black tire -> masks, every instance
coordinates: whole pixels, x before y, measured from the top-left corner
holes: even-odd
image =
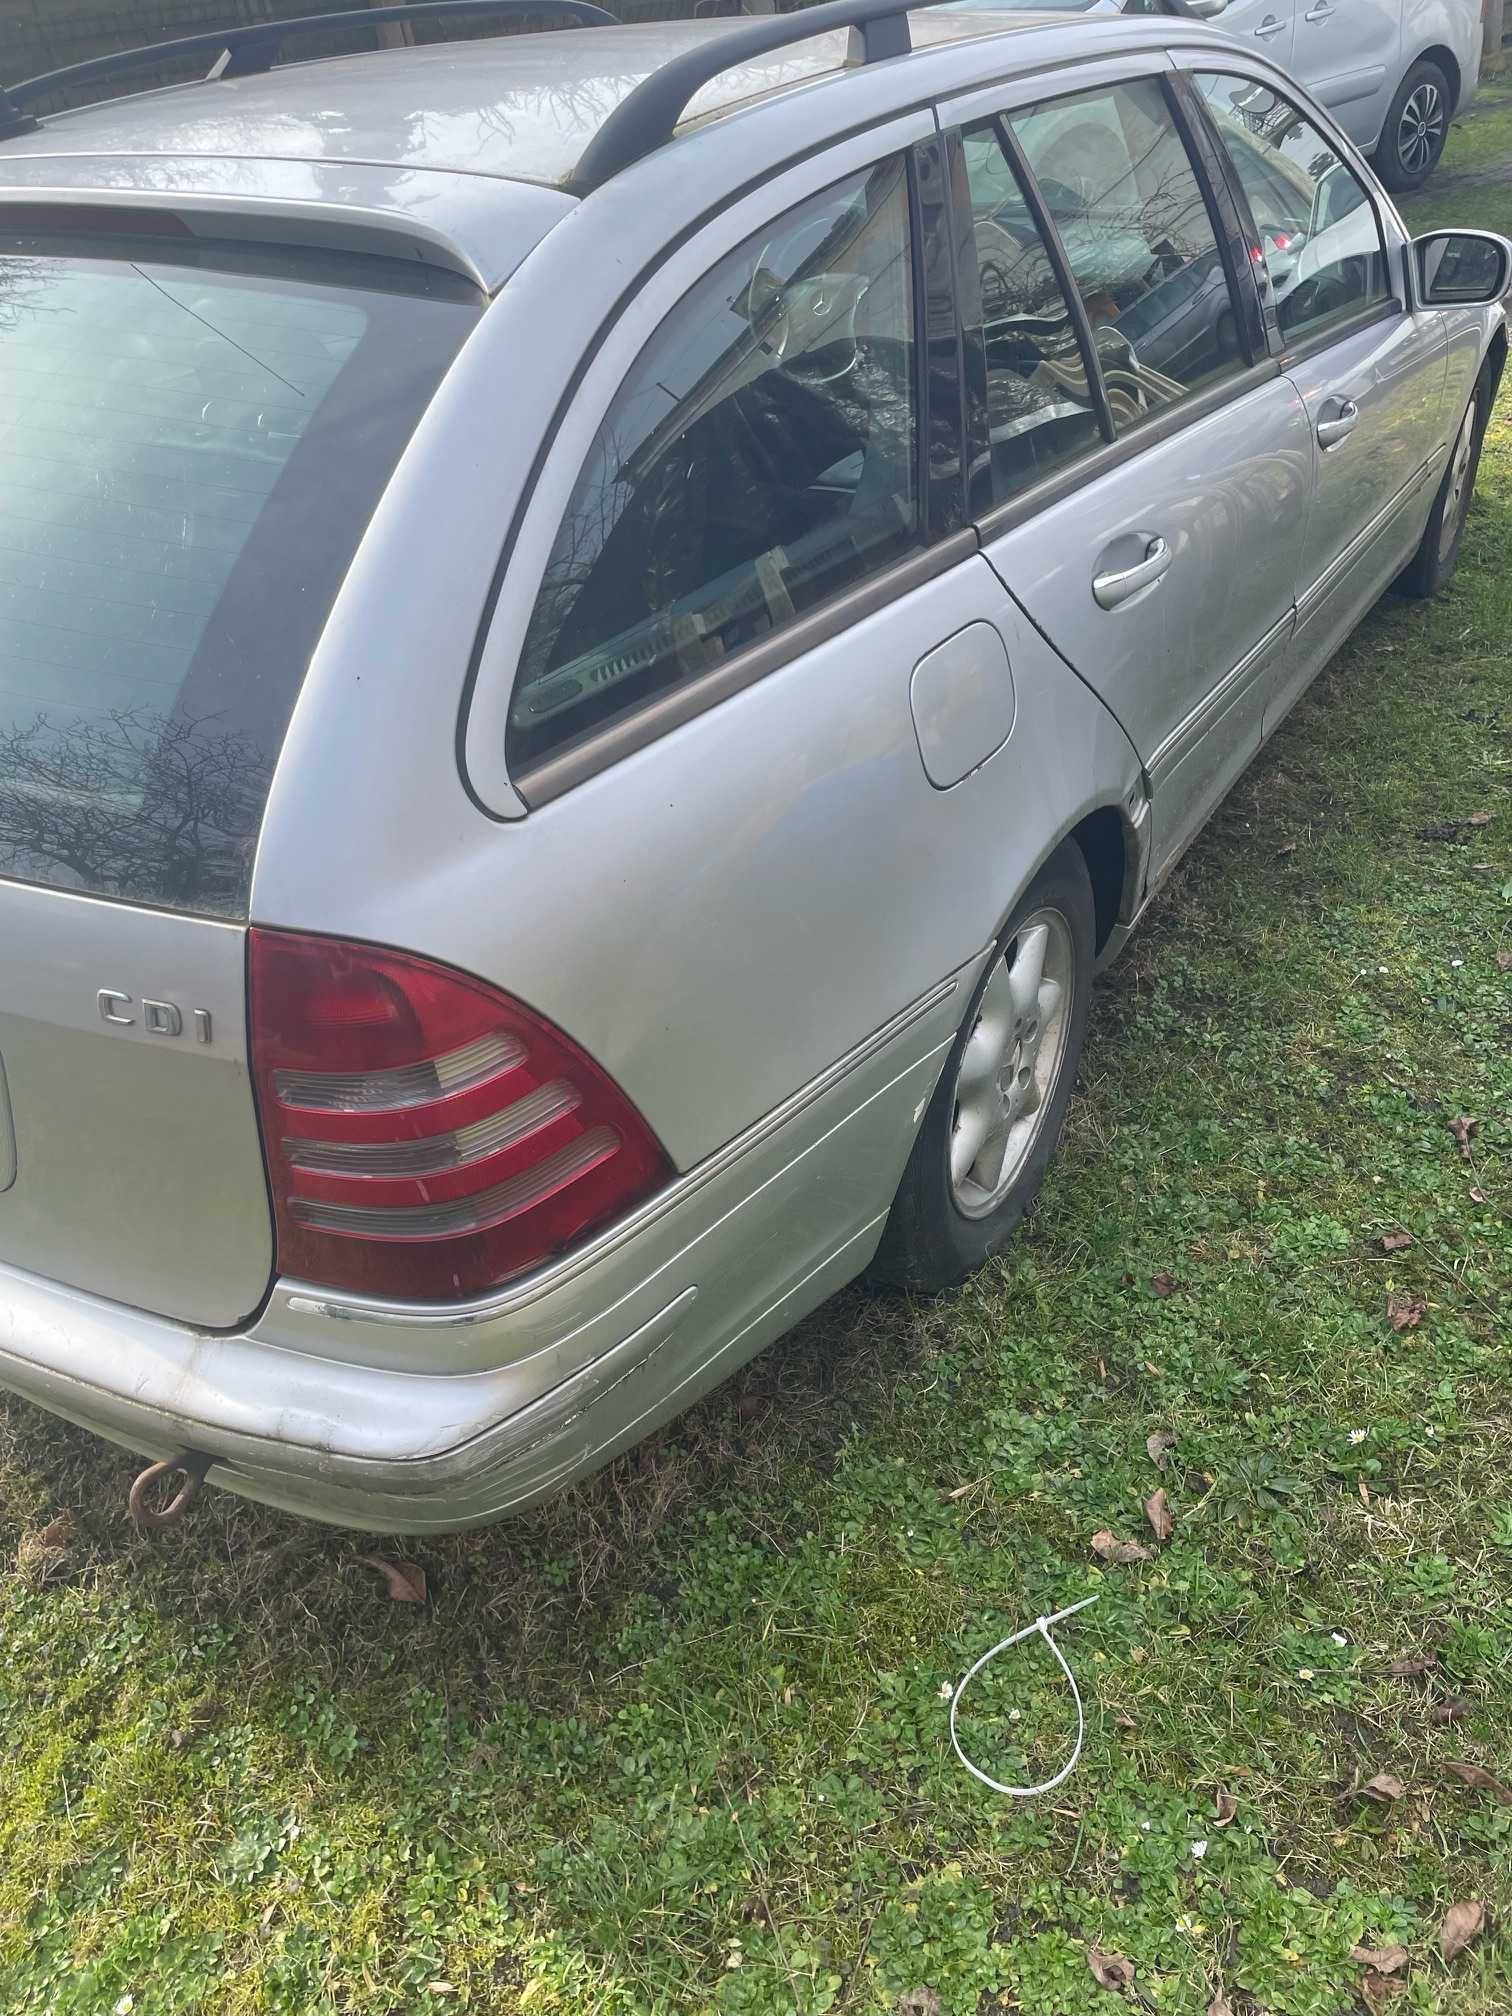
[[[1483,370],[1450,449],[1449,460],[1417,551],[1394,583],[1397,592],[1411,599],[1430,599],[1442,591],[1454,573],[1473,496],[1494,387],[1492,378]],[[1470,428],[1469,451],[1461,482],[1455,483],[1461,432],[1466,427]],[[1446,519],[1450,522],[1447,543],[1445,537]]]
[[[1425,58],[1414,64],[1403,79],[1387,113],[1374,157],[1375,168],[1386,188],[1399,194],[1420,189],[1437,164],[1447,138],[1455,100],[1448,78],[1437,63]]]
[[[1094,900],[1086,864],[1079,847],[1068,841],[1044,864],[1014,911],[979,982],[921,1126],[868,1278],[878,1283],[930,1293],[952,1287],[977,1268],[1008,1239],[1032,1203],[1058,1142],[1075,1082],[1089,1013],[1095,938]],[[1033,1110],[1038,1125],[1002,1198],[985,1198],[982,1215],[971,1215],[962,1207],[950,1168],[956,1130],[958,1075],[990,986],[1019,955],[1021,928],[1038,913],[1052,912],[1051,933],[1070,972],[1069,997],[1056,1024],[1058,1055],[1045,1063],[1052,1074]],[[1007,1059],[1010,1066],[1021,1054],[1015,1049]]]

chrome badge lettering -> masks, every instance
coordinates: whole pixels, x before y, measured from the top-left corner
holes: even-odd
[[[102,1021],[117,1027],[138,1027],[138,1015],[127,1011],[140,1008],[140,1028],[149,1035],[173,1039],[184,1035],[185,1015],[176,1003],[144,997],[139,1004],[129,993],[108,988],[99,990],[97,997],[98,1010]],[[213,1025],[210,1010],[197,1008],[190,1011],[195,1041],[202,1046],[213,1042]]]

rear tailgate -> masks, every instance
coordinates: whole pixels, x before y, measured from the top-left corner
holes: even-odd
[[[0,1071],[0,1261],[201,1326],[230,1326],[259,1305],[274,1262],[270,1210],[247,1064],[245,926],[252,861],[271,778],[305,668],[372,511],[417,420],[479,312],[480,296],[454,278],[380,258],[205,240],[161,215],[0,206]]]
[[[0,882],[0,1054],[14,1130],[14,1183],[0,1195],[0,1261],[200,1325],[230,1325],[258,1305],[272,1269],[272,1235],[267,1190],[245,1059],[245,932],[236,926]]]

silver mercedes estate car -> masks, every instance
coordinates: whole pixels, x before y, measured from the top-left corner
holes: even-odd
[[[1354,146],[1266,57],[1182,17],[898,11],[898,0],[832,0],[803,14],[620,27],[585,0],[550,0],[557,30],[313,57],[303,21],[196,37],[8,88],[0,124],[0,1384],[153,1460],[132,1498],[147,1523],[173,1516],[204,1480],[338,1524],[418,1533],[482,1522],[533,1503],[627,1448],[856,1276],[933,1291],[957,1281],[1005,1240],[1040,1185],[1072,1092],[1093,983],[1227,788],[1383,589],[1432,595],[1453,569],[1500,371],[1512,246],[1488,234],[1441,232],[1413,241]],[[215,58],[205,80],[51,110],[168,58]],[[522,0],[435,1],[341,17],[381,26],[468,11],[483,31]]]

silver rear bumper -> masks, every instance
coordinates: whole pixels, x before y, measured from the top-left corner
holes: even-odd
[[[944,1061],[980,961],[975,960],[916,1002],[778,1111],[581,1252],[481,1304],[408,1310],[279,1282],[257,1321],[239,1334],[200,1332],[10,1268],[0,1268],[0,1385],[129,1448],[157,1458],[191,1449],[211,1456],[210,1481],[306,1516],[387,1532],[429,1532],[481,1523],[524,1508],[594,1469],[690,1403],[863,1269],[875,1249],[921,1115]]]

